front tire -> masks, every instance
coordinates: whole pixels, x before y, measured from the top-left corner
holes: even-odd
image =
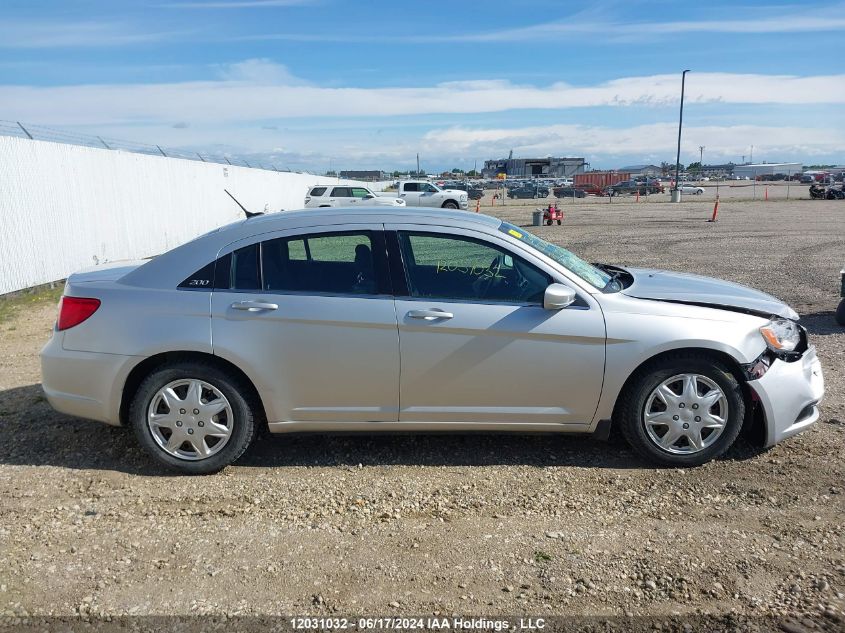
[[[181,362],[159,368],[144,379],[131,402],[129,414],[130,423],[141,446],[159,463],[186,474],[202,475],[218,472],[238,459],[251,444],[255,430],[255,407],[250,403],[247,390],[240,380],[215,366],[200,362]]]
[[[458,204],[453,201],[446,201],[442,206],[442,208],[446,209],[450,209],[454,210],[458,209]]]
[[[839,325],[845,327],[845,297],[840,302],[837,308],[835,315],[836,320]]]
[[[741,429],[745,413],[745,403],[741,387],[737,379],[724,364],[704,354],[694,353],[680,353],[657,361],[645,367],[629,383],[621,396],[616,416],[624,436],[633,449],[646,459],[659,464],[680,467],[701,465],[721,455],[733,444]]]

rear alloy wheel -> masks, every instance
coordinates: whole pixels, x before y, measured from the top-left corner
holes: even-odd
[[[699,353],[665,359],[646,369],[628,386],[618,409],[619,419],[625,438],[638,453],[652,461],[672,466],[696,466],[711,460],[725,452],[733,443],[740,431],[745,414],[745,404],[740,384],[726,366]]]
[[[130,421],[142,446],[160,463],[189,474],[206,474],[216,472],[233,462],[247,449],[254,435],[254,417],[252,407],[244,396],[245,390],[240,382],[214,366],[198,363],[181,363],[157,369],[143,381],[130,405]]]

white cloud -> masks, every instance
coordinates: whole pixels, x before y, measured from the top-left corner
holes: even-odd
[[[761,15],[761,7],[754,10],[737,6],[738,14],[717,20],[618,21],[608,17],[617,11],[609,8],[604,16],[601,11],[582,11],[565,19],[521,27],[477,32],[438,32],[393,34],[389,32],[355,33],[335,32],[299,33],[270,33],[235,36],[231,39],[243,41],[274,41],[428,43],[477,43],[563,41],[579,38],[594,38],[598,36],[605,42],[643,40],[659,37],[700,33],[753,34],[836,32],[845,30],[844,3],[826,6],[797,6],[772,9]],[[776,15],[769,11],[780,11]]]
[[[221,79],[230,82],[239,82],[252,85],[272,85],[281,86],[306,85],[305,81],[293,75],[285,65],[279,64],[265,58],[256,58],[230,64],[223,65],[219,67]]]
[[[452,36],[442,36],[442,40],[473,42],[500,42],[533,41],[580,35],[600,35],[606,38],[642,39],[671,34],[710,33],[755,34],[810,32],[833,32],[845,30],[845,18],[836,15],[806,15],[789,12],[783,15],[746,17],[738,19],[650,22],[621,22],[607,21],[595,22],[581,21],[553,22],[512,29],[473,34],[460,34]]]
[[[29,48],[112,47],[155,42],[179,36],[184,36],[184,32],[139,31],[122,23],[97,21],[60,22],[5,20],[0,23],[0,48]]]
[[[620,129],[600,126],[564,125],[479,129],[455,127],[430,131],[423,136],[424,148],[455,156],[505,156],[512,148],[516,154],[541,156],[565,154],[611,160],[615,157],[640,157],[644,160],[664,160],[673,154],[677,139],[677,121],[635,126]],[[686,125],[683,129],[682,148],[684,155],[698,155],[698,146],[707,146],[707,160],[739,160],[752,144],[756,156],[771,161],[816,154],[835,155],[845,146],[845,130],[807,127],[784,127],[749,125],[715,126]]]
[[[416,88],[333,88],[294,84],[299,82],[286,68],[263,60],[251,60],[224,68],[225,78],[218,81],[197,81],[178,83],[56,86],[0,86],[0,102],[4,103],[5,118],[66,125],[81,125],[184,120],[213,123],[308,117],[379,117],[405,115],[500,112],[521,109],[564,109],[603,106],[664,106],[677,104],[680,85],[679,75],[660,75],[624,78],[589,86],[573,86],[562,82],[542,87],[517,85],[501,81],[455,82]],[[686,103],[777,104],[798,105],[815,104],[845,104],[845,75],[800,77],[780,75],[713,73],[691,73],[687,78]]]

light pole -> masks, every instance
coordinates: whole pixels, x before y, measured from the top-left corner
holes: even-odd
[[[671,202],[680,202],[681,198],[680,190],[679,175],[681,141],[683,113],[685,79],[685,75],[691,70],[687,69],[682,72],[682,81],[680,107],[678,137],[676,160],[675,181],[675,185],[671,193]]]

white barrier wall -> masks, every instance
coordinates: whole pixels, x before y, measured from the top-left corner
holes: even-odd
[[[213,228],[245,217],[223,190],[227,189],[250,211],[302,209],[307,189],[313,184],[357,182],[319,176],[263,170],[0,136],[0,294],[66,278],[73,271],[100,263],[156,255],[185,242]],[[379,191],[388,183],[365,183],[371,188]]]

